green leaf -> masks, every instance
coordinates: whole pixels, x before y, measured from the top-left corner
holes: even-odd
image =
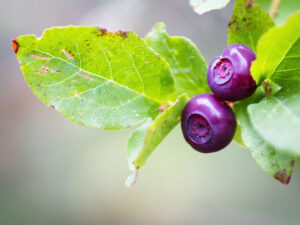
[[[299,102],[300,96],[300,86],[297,86],[286,89],[283,89],[274,95],[265,98],[257,104],[249,105],[248,110],[253,126],[260,135],[268,142],[277,147],[282,151],[287,152],[287,151],[298,156],[300,156],[299,136],[300,132],[300,106]]]
[[[235,7],[234,5],[233,15],[228,25],[228,45],[236,43],[241,43],[246,45],[256,52],[256,47],[259,39],[265,32],[271,28],[274,24],[272,20],[267,13],[262,10],[259,5],[258,5],[251,0],[236,0]]]
[[[175,126],[179,123],[181,118],[181,114],[188,100],[186,94],[179,96],[177,100],[171,105],[153,121],[150,119],[146,121],[139,127],[134,131],[128,141],[127,150],[127,155],[130,167],[130,168],[134,173],[127,179],[126,184],[131,187],[135,182],[137,174],[137,172],[144,164],[150,155],[155,149]]]
[[[153,51],[142,39],[132,32],[121,32],[111,33],[95,27],[58,27],[45,30],[41,38],[29,35],[20,37],[12,42],[27,83],[36,96],[48,105],[54,108],[72,121],[83,125],[114,130],[129,127],[141,122],[148,118],[154,119],[159,113],[157,109],[161,104],[169,100],[174,101],[176,98],[173,78],[168,63]]]
[[[242,137],[242,133],[241,126],[238,124],[236,128],[235,134],[233,140],[234,140],[240,145],[243,147],[247,147],[243,141]]]
[[[248,104],[251,108],[251,104],[260,101],[264,96],[264,91],[261,86],[253,95],[245,100],[238,102],[234,105],[234,110],[238,123],[241,127],[242,131],[242,138],[244,142],[249,149],[253,158],[254,158],[260,167],[270,175],[284,184],[288,184],[291,176],[294,165],[294,157],[282,152],[264,140],[256,131],[253,127],[248,115],[247,110]],[[261,114],[263,118],[267,114]]]
[[[224,8],[230,1],[231,0],[190,0],[190,4],[196,13],[200,14],[201,15],[204,13],[212,10]]]
[[[190,98],[200,93],[205,93],[210,92],[206,79],[207,69],[207,65],[204,58],[200,53],[195,45],[189,40],[185,38],[181,37],[170,37],[166,32],[165,25],[162,23],[158,23],[153,29],[146,37],[146,42],[170,64],[172,72],[174,76],[175,86],[177,90],[177,95],[182,95],[180,94],[187,93]]]
[[[300,9],[300,1],[298,0],[281,0],[281,2],[279,8],[278,13],[275,19],[276,24],[284,24],[284,23],[288,17],[298,10]],[[272,1],[273,0],[256,0],[257,3],[262,7],[264,11],[268,12],[270,8]]]
[[[271,28],[260,40],[258,44],[257,51],[257,60],[254,61],[251,68],[251,72],[253,76],[257,83],[261,82],[265,79],[271,79],[275,82],[282,87],[287,87],[291,84],[299,83],[300,79],[300,39],[299,41],[300,33],[300,12],[290,18],[284,26]]]

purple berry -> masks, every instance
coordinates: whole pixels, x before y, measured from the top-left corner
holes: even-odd
[[[231,141],[234,135],[236,127],[236,121],[235,116],[231,108],[224,102],[215,96],[211,94],[199,94],[191,99],[186,105],[183,111],[182,116],[181,125],[182,131],[186,141],[195,149],[200,152],[206,153],[215,152],[227,146]]]
[[[256,84],[254,80],[251,75],[250,70],[251,64],[256,58],[255,53],[248,47],[242,44],[232,44],[225,49],[222,55],[217,57],[213,60],[209,66],[207,77],[208,84],[210,88],[215,95],[223,100],[231,101],[235,101],[244,99],[248,97],[253,94],[256,89]]]

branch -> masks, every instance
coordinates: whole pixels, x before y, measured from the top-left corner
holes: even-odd
[[[272,0],[272,2],[269,12],[270,17],[273,19],[277,16],[279,7],[281,3],[281,0]]]

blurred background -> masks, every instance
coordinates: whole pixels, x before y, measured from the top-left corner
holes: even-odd
[[[219,153],[206,155],[195,152],[184,141],[179,126],[169,135],[150,158],[141,172],[136,186],[130,189],[124,186],[124,181],[129,174],[125,151],[127,139],[131,130],[113,132],[75,125],[53,110],[47,107],[34,96],[25,83],[17,61],[11,47],[11,39],[23,34],[34,34],[40,36],[44,28],[61,25],[97,25],[113,31],[120,29],[133,30],[143,37],[157,21],[162,21],[166,23],[169,34],[186,36],[196,44],[208,62],[223,51],[226,45],[227,22],[230,18],[233,2],[224,9],[208,13],[201,16],[194,13],[186,0],[47,0],[0,0],[0,225],[97,225],[174,224],[221,225],[300,225],[300,175],[299,167],[295,168],[291,182],[288,186],[284,186],[262,171],[251,157],[249,151],[234,143]]]

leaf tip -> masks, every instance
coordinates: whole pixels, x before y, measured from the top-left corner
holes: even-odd
[[[285,185],[288,185],[290,181],[291,177],[291,174],[288,175],[286,172],[286,169],[282,169],[284,170],[278,171],[276,172],[274,176],[274,178],[280,182]],[[293,164],[295,163],[291,161],[291,164]]]
[[[19,44],[16,39],[13,39],[12,42],[13,51],[14,51],[16,55],[19,49]]]
[[[162,31],[163,32],[167,31],[166,30],[166,25],[162,22],[158,22],[157,24],[156,22],[155,29]]]
[[[138,169],[135,169],[132,174],[130,174],[127,178],[125,182],[125,186],[131,188],[135,185],[137,180],[138,174]]]

